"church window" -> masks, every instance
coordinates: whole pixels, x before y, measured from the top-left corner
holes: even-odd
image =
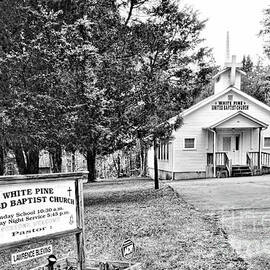
[[[196,142],[195,138],[184,138],[184,149],[190,150],[195,149],[196,149]]]
[[[231,101],[233,100],[233,95],[228,95],[228,100]]]
[[[269,148],[270,148],[270,137],[264,137],[264,147]]]
[[[240,137],[238,134],[235,138],[235,150],[239,150],[240,146]]]

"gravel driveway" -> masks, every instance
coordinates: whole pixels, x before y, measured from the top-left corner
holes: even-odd
[[[178,181],[169,183],[176,191],[182,195],[185,200],[200,210],[219,215],[224,228],[228,234],[231,245],[235,248],[239,255],[245,259],[249,264],[251,269],[270,269],[270,179],[270,175],[263,176],[219,179],[200,180]]]

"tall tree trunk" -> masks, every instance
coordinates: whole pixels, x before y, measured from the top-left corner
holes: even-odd
[[[132,161],[132,154],[130,151],[129,156],[129,176],[133,176],[133,172]]]
[[[158,139],[154,138],[154,147],[153,145],[154,149],[154,175],[155,189],[159,189],[159,185],[158,172],[158,167],[157,152],[158,148],[157,144],[157,140]]]
[[[29,149],[26,154],[27,162],[27,174],[38,174],[39,172],[39,150],[35,149]]]
[[[0,175],[3,175],[5,171],[5,156],[4,147],[2,146],[0,146]]]
[[[140,152],[140,176],[143,176],[144,160],[144,147],[143,142],[140,138],[139,142]]]
[[[51,168],[53,173],[57,173],[61,172],[62,164],[62,150],[61,146],[57,146],[56,148],[52,149],[49,150],[50,157],[51,163]]]
[[[95,181],[96,177],[96,165],[95,167],[96,159],[96,151],[95,147],[88,149],[86,154],[87,164],[87,168],[89,173],[88,176],[88,182],[92,182]]]
[[[147,174],[147,148],[145,144],[141,139],[140,141],[140,154],[141,160],[140,158],[141,162],[140,171],[140,176],[145,177]]]
[[[145,176],[143,177],[147,176],[147,167],[148,163],[147,165],[148,155],[148,149],[146,146],[144,149],[144,158],[143,171],[143,175],[141,176]]]
[[[117,157],[117,177],[120,178],[121,174],[121,163],[120,154],[118,150]]]
[[[23,149],[21,145],[16,145],[13,150],[14,150],[15,157],[19,172],[19,174],[26,174],[27,172],[27,166],[24,153]]]

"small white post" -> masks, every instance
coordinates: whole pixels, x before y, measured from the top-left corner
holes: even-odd
[[[214,177],[216,177],[216,134],[215,130],[211,130],[213,131],[214,138],[213,136],[213,159],[214,173]]]

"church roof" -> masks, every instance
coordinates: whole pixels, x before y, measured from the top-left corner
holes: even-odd
[[[217,121],[209,126],[208,128],[211,129],[221,127],[221,128],[226,127],[233,128],[237,128],[256,127],[254,128],[260,127],[267,128],[268,126],[269,125],[247,114],[242,111],[240,111],[236,112],[236,113],[225,118],[224,117],[218,121]],[[245,121],[242,120],[244,119]]]
[[[222,74],[230,70],[232,68],[230,67],[226,67],[213,76],[213,79],[216,79],[217,78]],[[236,68],[236,72],[238,72],[243,75],[246,75],[246,73],[240,69],[238,68]]]
[[[210,103],[221,96],[229,92],[230,91],[232,91],[247,99],[252,102],[270,112],[270,107],[262,102],[258,100],[244,92],[237,89],[238,88],[233,87],[229,87],[224,90],[216,94],[212,95],[205,99],[195,104],[189,108],[185,110],[179,114],[180,116],[184,117],[188,115],[206,105]],[[169,121],[170,123],[175,121],[177,117],[177,116],[170,118]]]

